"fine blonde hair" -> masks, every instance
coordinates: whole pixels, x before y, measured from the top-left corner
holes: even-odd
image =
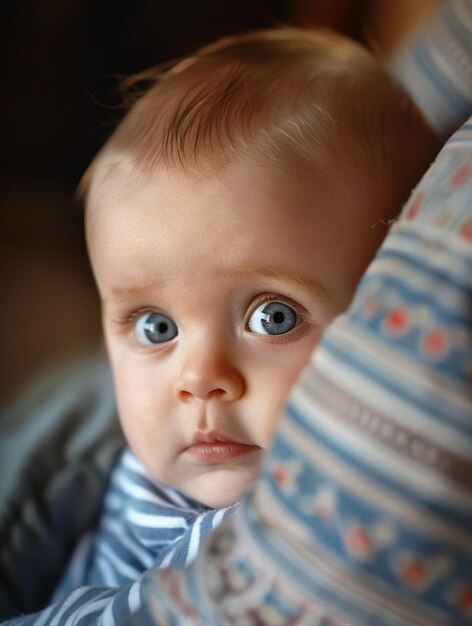
[[[375,58],[361,46],[338,34],[288,28],[252,32],[224,39],[201,50],[174,65],[151,68],[128,81],[128,86],[146,83],[147,89],[134,100],[128,113],[90,166],[81,183],[82,192],[87,190],[90,180],[101,166],[125,159],[150,174],[159,165],[195,174],[213,173],[239,159],[249,159],[275,169],[296,172],[298,165],[334,165],[341,151],[350,149],[354,168],[387,186],[386,193],[394,193],[400,205],[430,161],[436,147],[436,140],[410,100]]]

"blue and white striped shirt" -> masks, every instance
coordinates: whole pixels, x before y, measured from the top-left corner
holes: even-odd
[[[196,556],[205,537],[233,512],[236,506],[214,510],[184,496],[166,485],[151,480],[144,467],[129,449],[125,449],[113,470],[104,500],[99,526],[95,532],[83,538],[76,550],[64,577],[54,595],[52,605],[40,613],[9,622],[23,625],[46,626],[115,624],[123,617],[138,609],[141,604],[142,575],[148,570],[173,565],[188,565]]]
[[[77,549],[64,578],[54,596],[54,601],[60,601],[80,586],[110,587],[115,588],[125,586],[138,581],[144,572],[150,569],[190,563],[195,557],[202,541],[236,506],[213,510],[185,496],[168,486],[158,481],[151,480],[146,470],[130,449],[124,449],[112,473],[104,501],[98,530],[83,538]],[[138,593],[139,585],[133,589],[134,595]]]

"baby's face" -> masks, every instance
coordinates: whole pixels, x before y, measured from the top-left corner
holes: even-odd
[[[92,264],[103,305],[104,330],[114,376],[120,420],[130,446],[152,476],[213,508],[235,503],[258,475],[288,394],[329,321],[347,306],[359,277],[380,238],[370,227],[378,219],[369,213],[364,192],[352,184],[344,197],[343,186],[335,184],[297,184],[252,164],[237,164],[216,177],[198,181],[160,169],[149,179],[123,164],[96,173],[87,213],[87,235]]]

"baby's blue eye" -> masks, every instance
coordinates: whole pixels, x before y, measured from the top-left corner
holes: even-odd
[[[249,320],[248,325],[249,330],[255,333],[260,334],[279,335],[287,333],[294,329],[297,325],[298,321],[298,316],[295,310],[284,302],[272,301],[260,305],[252,314]]]
[[[143,315],[136,322],[134,328],[136,336],[139,342],[144,345],[151,345],[163,343],[170,341],[178,335],[178,330],[173,320],[166,315],[155,311],[154,313]]]

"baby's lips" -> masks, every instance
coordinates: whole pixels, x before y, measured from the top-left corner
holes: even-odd
[[[198,431],[194,436],[192,440],[192,447],[201,444],[215,444],[219,443],[224,444],[239,444],[248,446],[253,445],[248,442],[241,440],[225,434],[218,431],[213,430],[211,431]]]
[[[186,451],[195,461],[203,464],[226,463],[243,458],[261,451],[260,446],[225,440],[224,441],[204,442],[195,443],[187,448]]]

